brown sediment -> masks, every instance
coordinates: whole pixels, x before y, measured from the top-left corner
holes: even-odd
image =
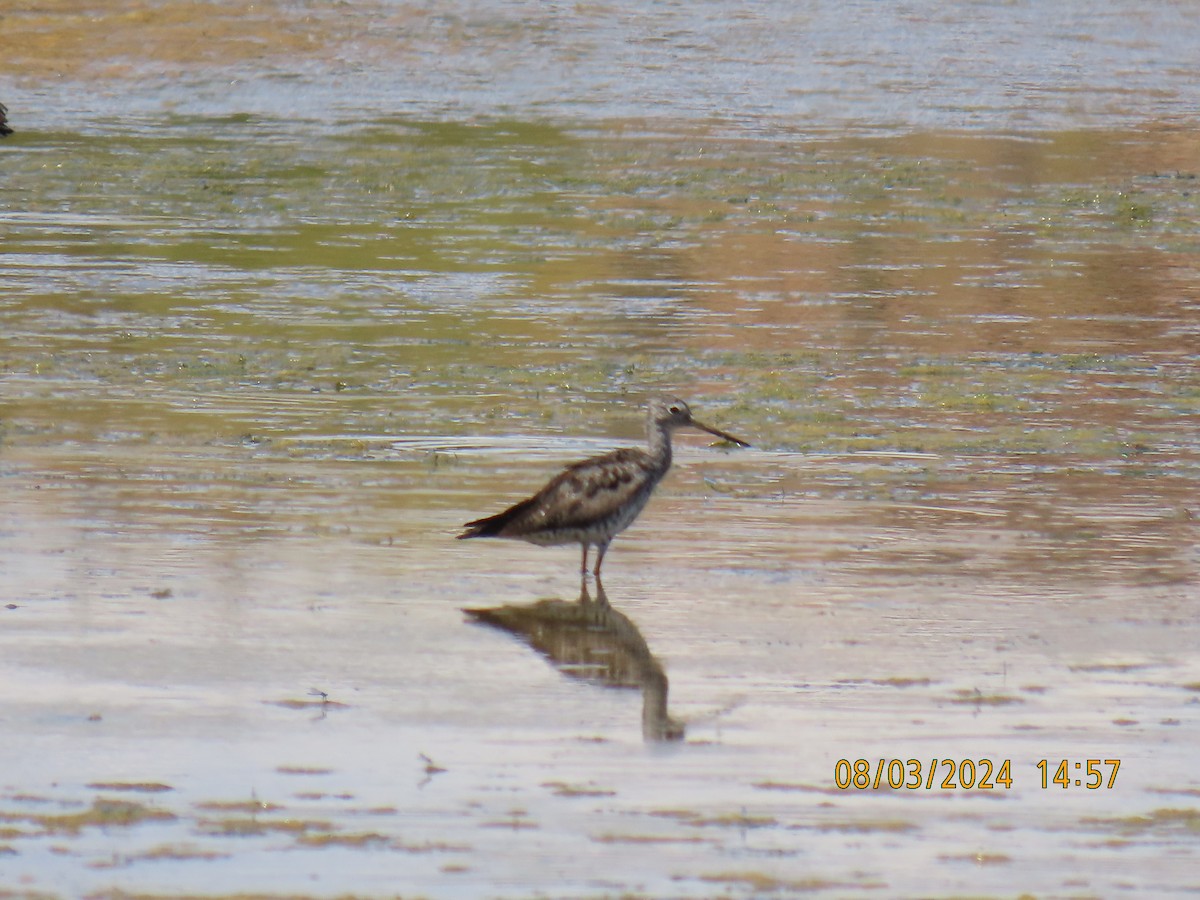
[[[0,75],[31,81],[46,78],[128,78],[155,72],[166,74],[251,63],[270,66],[271,60],[303,55],[317,58],[330,53],[337,38],[338,18],[332,15],[315,15],[307,5],[270,0],[247,4],[185,0],[136,0],[132,3],[100,4],[83,0],[13,0],[0,17],[5,37],[5,51],[0,61]]]

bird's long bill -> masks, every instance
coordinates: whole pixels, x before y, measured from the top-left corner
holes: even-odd
[[[690,424],[695,428],[707,432],[724,440],[742,447],[751,447],[749,443],[720,430],[696,421],[693,419]]]

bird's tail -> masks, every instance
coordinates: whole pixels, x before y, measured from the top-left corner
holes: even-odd
[[[456,536],[458,540],[480,537],[485,537],[496,536],[499,529],[500,525],[494,521],[497,517],[492,517],[471,522],[463,526],[464,530]]]
[[[525,500],[498,514],[469,522],[464,525],[464,531],[457,536],[457,540],[481,537],[504,537],[504,528],[526,511],[531,504],[531,500]]]

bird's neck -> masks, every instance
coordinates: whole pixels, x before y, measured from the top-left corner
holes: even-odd
[[[670,467],[672,459],[672,448],[671,433],[669,429],[651,421],[648,424],[648,452],[660,474],[665,473]]]

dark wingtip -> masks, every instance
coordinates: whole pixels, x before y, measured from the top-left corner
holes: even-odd
[[[483,527],[486,523],[486,520],[475,520],[465,523],[462,527],[462,531],[455,538],[459,540],[472,538],[480,536],[483,532]]]
[[[466,530],[458,535],[458,539],[466,539],[480,537],[495,537],[508,536],[503,534],[505,528],[517,518],[527,511],[533,503],[535,498],[529,498],[497,514],[468,522],[462,527]]]
[[[455,537],[460,540],[473,538],[496,536],[503,526],[508,520],[506,512],[498,515],[466,523],[463,527],[463,531]]]

